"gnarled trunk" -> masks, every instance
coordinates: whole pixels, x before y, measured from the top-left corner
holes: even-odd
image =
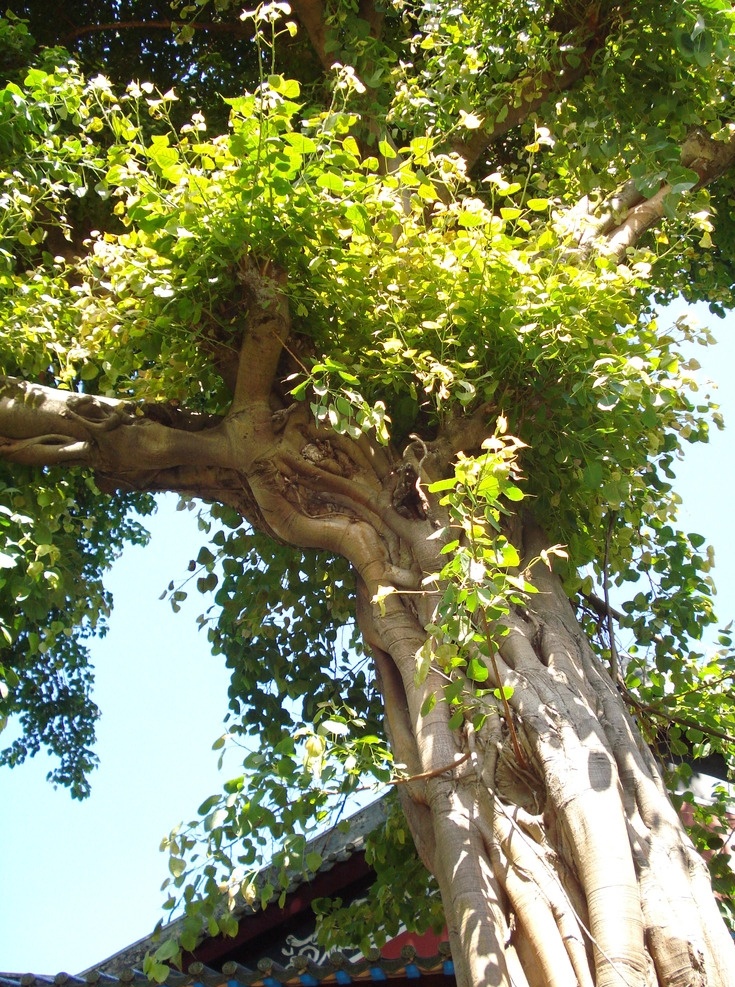
[[[530,578],[540,592],[529,595],[526,608],[512,613],[495,662],[487,664],[493,686],[511,687],[512,733],[500,706],[475,734],[469,716],[460,730],[450,730],[448,705],[440,702],[425,716],[420,713],[428,693],[443,686],[431,673],[419,688],[415,682],[415,654],[425,642],[421,624],[430,622],[421,599],[412,628],[407,604],[394,601],[382,617],[374,613],[367,629],[382,675],[387,719],[396,755],[418,779],[403,788],[407,814],[420,854],[440,884],[460,985],[600,986],[605,985],[728,985],[735,982],[735,949],[717,909],[704,863],[695,851],[669,799],[652,754],[643,741],[609,675],[591,648],[557,579],[545,566],[535,565]],[[527,522],[522,536],[524,558],[536,558],[543,544],[538,528]]]

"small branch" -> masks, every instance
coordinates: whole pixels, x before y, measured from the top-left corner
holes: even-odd
[[[398,785],[427,780],[453,770],[468,760],[473,752],[468,751],[458,759],[450,764],[428,771],[406,777],[397,778],[385,783],[388,785]]]
[[[674,695],[660,697],[659,702],[664,705],[686,696],[700,693],[704,691],[709,691],[718,685],[735,677],[735,672],[727,672],[717,677],[713,680],[707,681],[698,686],[679,692]]]
[[[707,726],[698,721],[685,717],[678,716],[667,712],[661,712],[655,706],[641,702],[628,691],[625,687],[621,685],[622,694],[626,701],[641,712],[646,713],[656,718],[687,728],[695,729],[708,736],[723,740],[731,744],[735,744],[735,735],[731,735]]]
[[[612,511],[609,516],[605,544],[603,563],[603,588],[607,627],[610,647],[611,667],[611,675],[613,682],[617,683],[620,673],[620,665],[615,638],[613,619],[609,601],[609,552],[612,535],[617,518],[617,511]]]
[[[85,35],[109,31],[132,30],[174,30],[179,27],[185,26],[201,31],[219,34],[229,34],[241,37],[252,37],[252,28],[240,21],[234,22],[203,22],[197,21],[181,22],[165,20],[137,20],[113,21],[80,26],[62,36],[59,40],[62,45],[66,45]]]

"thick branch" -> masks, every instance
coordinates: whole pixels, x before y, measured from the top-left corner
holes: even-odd
[[[589,59],[585,56],[577,67],[572,68],[566,62],[560,70],[543,72],[529,76],[522,81],[521,93],[518,97],[519,105],[511,107],[502,122],[494,122],[490,128],[476,130],[470,140],[454,143],[453,148],[465,161],[468,172],[474,167],[488,147],[530,117],[553,95],[568,89],[586,73]],[[536,95],[526,98],[533,91]]]
[[[379,9],[373,0],[359,0],[358,16],[362,19],[367,22],[370,27],[370,33],[373,38],[379,38],[382,32],[385,15],[383,6]]]
[[[624,222],[619,225],[609,236],[605,245],[605,252],[618,260],[622,260],[629,248],[635,245],[644,233],[663,217],[666,197],[671,190],[671,185],[665,184],[655,194],[630,210]]]
[[[320,0],[293,0],[292,8],[305,30],[313,48],[323,68],[327,71],[331,69],[337,60],[335,52],[327,52],[326,48],[327,28],[324,3]],[[371,37],[376,38],[381,36],[384,19],[384,12],[378,8],[373,0],[360,0],[358,10],[358,16],[369,24]]]
[[[474,410],[469,416],[458,416],[450,418],[443,424],[435,441],[427,444],[428,454],[426,462],[427,467],[432,463],[437,466],[451,462],[460,450],[467,453],[480,449],[482,442],[492,434],[495,427],[498,408],[493,402],[485,402]],[[438,471],[433,479],[444,475]]]
[[[331,53],[327,53],[325,49],[326,35],[325,8],[322,0],[293,0],[292,7],[306,31],[312,46],[320,62],[325,70],[331,69],[335,60]]]
[[[229,447],[221,424],[200,430],[196,415],[192,413],[186,419],[190,428],[172,427],[155,420],[131,402],[58,390],[12,378],[1,378],[0,383],[0,456],[11,461],[38,466],[63,464],[87,466],[125,481],[129,475],[148,471],[157,472],[196,463],[202,468],[232,465]]]
[[[290,319],[284,291],[286,276],[284,272],[267,263],[260,268],[250,257],[242,261],[241,276],[250,305],[246,328],[240,352],[235,390],[230,415],[259,404],[268,404],[279,359],[290,330]]]
[[[682,146],[682,164],[697,174],[695,190],[709,185],[735,165],[735,135],[727,142],[716,141],[703,131],[695,131]],[[608,234],[604,249],[616,259],[622,259],[627,249],[635,244],[645,232],[663,217],[666,198],[672,189],[668,183],[661,186],[655,194],[645,200],[639,192],[637,204],[631,205],[625,218]]]

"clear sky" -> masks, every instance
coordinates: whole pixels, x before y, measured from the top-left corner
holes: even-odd
[[[147,549],[130,548],[115,566],[108,581],[116,600],[108,637],[92,645],[97,674],[96,699],[103,712],[97,749],[103,764],[93,777],[93,795],[83,803],[73,802],[65,790],[55,790],[44,781],[47,768],[41,757],[15,770],[0,769],[0,972],[78,973],[149,933],[159,917],[163,894],[158,890],[167,872],[165,856],[157,851],[160,840],[177,822],[194,817],[198,804],[221,785],[211,745],[223,730],[228,678],[221,659],[209,656],[205,637],[194,625],[205,598],[195,599],[176,616],[159,596],[171,579],[185,578],[187,565],[204,540],[191,513],[175,511],[176,498],[169,498],[149,525],[154,538]],[[682,527],[703,533],[716,548],[719,611],[724,622],[735,616],[735,514],[733,510],[735,425],[724,433],[715,433],[709,446],[691,448],[688,462],[679,469],[679,488],[685,499]],[[720,321],[705,312],[701,315],[722,342],[698,356],[705,375],[721,381],[719,399],[728,420],[735,423],[735,320]]]
[[[187,577],[186,566],[205,539],[191,513],[176,511],[177,498],[168,496],[148,526],[153,536],[148,548],[129,547],[115,566],[108,581],[116,602],[107,637],[92,644],[97,676],[95,698],[103,713],[99,723],[97,751],[102,764],[92,777],[93,794],[83,802],[73,801],[65,789],[54,790],[44,779],[48,768],[41,756],[16,769],[0,769],[0,970],[37,973],[78,972],[148,933],[159,918],[163,896],[158,889],[167,873],[166,858],[158,849],[161,838],[179,821],[194,818],[199,804],[222,785],[212,744],[223,731],[222,721],[227,707],[228,676],[222,660],[210,656],[205,635],[194,626],[205,599],[194,591],[191,605],[174,616],[169,603],[158,599],[170,580]]]

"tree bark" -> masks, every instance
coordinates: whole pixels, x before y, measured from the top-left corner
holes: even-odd
[[[420,767],[426,771],[468,750],[472,757],[456,769],[413,788],[410,796],[431,813],[433,869],[441,887],[460,984],[581,985],[724,985],[735,982],[735,950],[715,904],[705,868],[673,810],[654,759],[639,736],[610,677],[593,653],[555,576],[538,564],[531,577],[540,592],[529,597],[527,607],[510,615],[510,632],[500,645],[498,686],[512,686],[513,723],[522,743],[524,764],[518,762],[500,709],[475,736],[468,721],[461,731],[450,731],[446,707],[439,703],[427,717],[420,712],[427,690],[440,685],[429,680],[423,690],[415,687],[411,649],[422,645],[419,617],[411,639],[394,640],[388,615],[373,622],[400,671]],[[522,538],[525,558],[535,558],[545,543],[532,521],[525,521]]]

